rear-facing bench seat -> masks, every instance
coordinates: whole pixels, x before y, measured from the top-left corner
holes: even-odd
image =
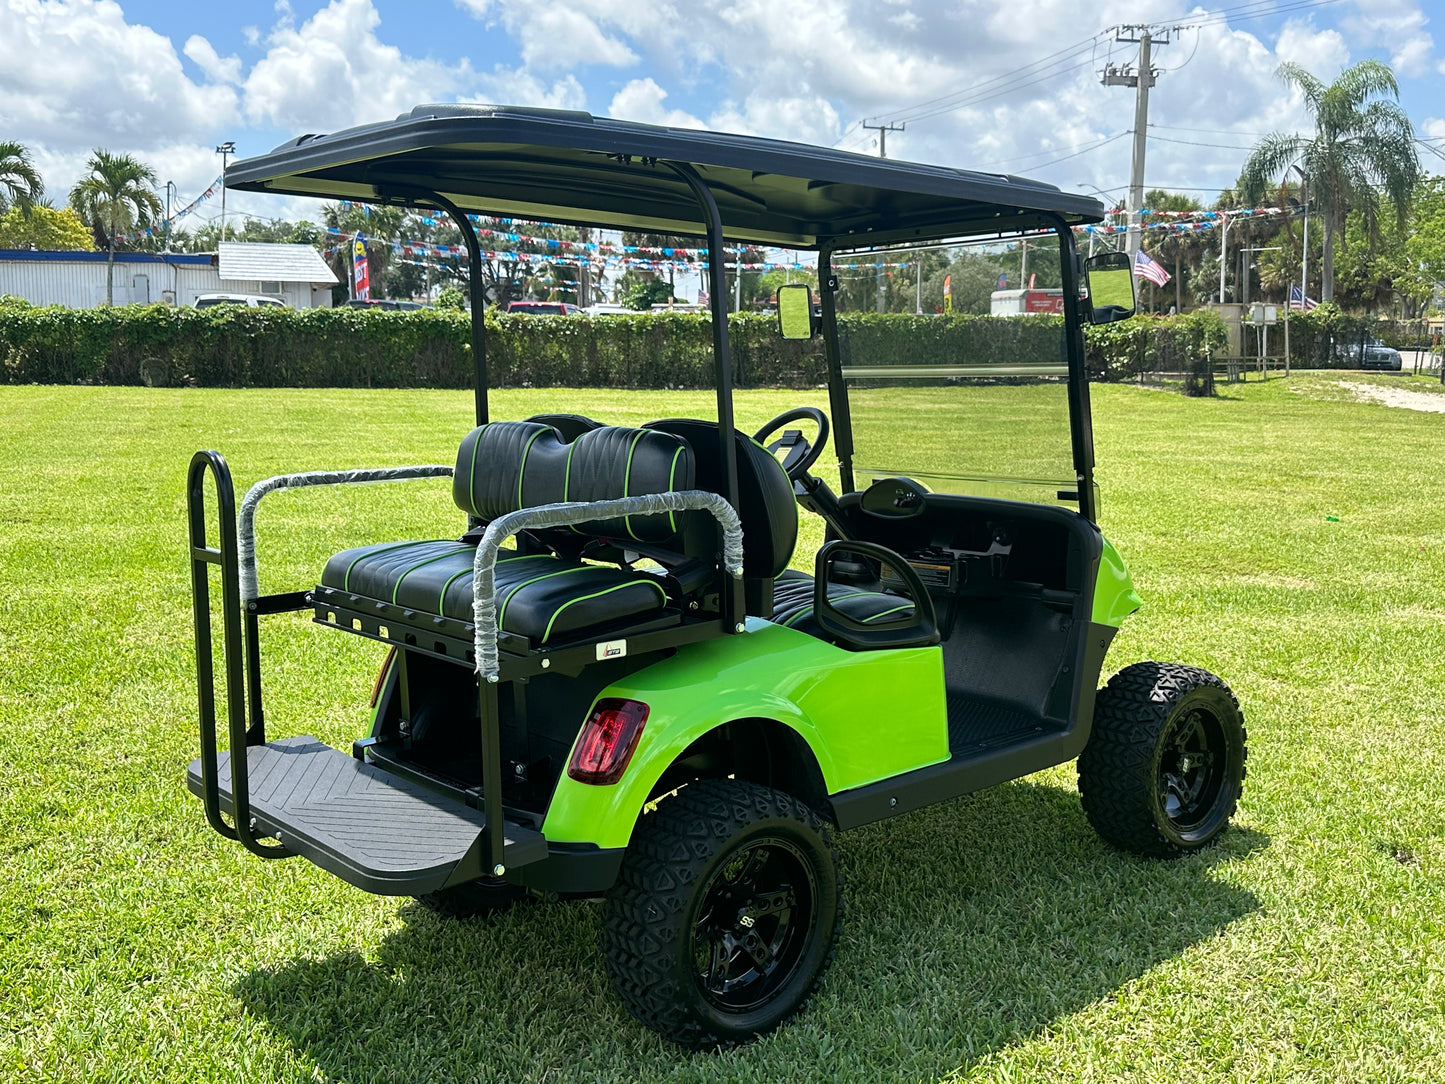
[[[632,543],[651,553],[676,553],[682,562],[702,563],[702,575],[688,578],[695,592],[718,587],[706,568],[717,568],[715,529],[687,513],[656,513],[528,532],[527,553],[502,551],[495,569],[495,598],[500,631],[526,638],[534,647],[573,639],[590,632],[661,618],[666,609],[677,617],[693,598],[682,596],[678,579],[656,572],[585,562],[573,556],[590,540],[610,540],[613,551]],[[483,525],[520,509],[569,502],[593,502],[695,488],[694,451],[685,439],[667,432],[600,426],[566,443],[556,428],[541,422],[504,421],[477,427],[460,443],[453,480],[453,498],[458,507]],[[320,618],[330,606],[425,627],[433,617],[461,623],[471,637],[475,541],[428,540],[372,545],[339,552],[324,567],[315,600]],[[364,629],[343,619],[336,627]]]
[[[500,628],[539,645],[569,639],[569,634],[661,612],[669,600],[660,577],[655,574],[581,562],[548,554],[520,555],[504,551],[496,565],[496,594]],[[426,614],[435,614],[469,623],[473,620],[473,570],[475,546],[454,541],[424,541],[369,546],[342,551],[326,562],[320,585]]]

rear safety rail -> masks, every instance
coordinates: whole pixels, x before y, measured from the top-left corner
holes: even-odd
[[[254,520],[260,501],[268,494],[285,489],[324,485],[369,484],[452,476],[455,468],[445,465],[421,465],[387,468],[369,468],[332,471],[313,471],[274,476],[258,482],[249,489],[241,504],[238,534],[241,598],[248,602],[259,600],[258,568]]]
[[[216,451],[197,451],[188,470],[187,496],[201,751],[202,798],[209,823],[219,834],[240,841],[247,849],[264,858],[281,858],[293,854],[285,848],[261,843],[255,832],[250,805],[246,747],[264,744],[264,732],[258,727],[248,730],[243,657],[234,488],[226,460]],[[226,711],[229,735],[232,825],[223,819],[220,796],[209,565],[219,566],[222,590],[223,659],[226,690]],[[208,546],[205,483],[207,472],[214,478],[219,519],[218,546]]]
[[[521,530],[574,525],[602,519],[680,511],[708,511],[717,522],[723,535],[722,556],[723,569],[736,582],[741,582],[743,567],[743,535],[739,516],[731,504],[717,493],[689,489],[590,502],[563,502],[520,509],[491,520],[479,542],[474,559],[473,595],[475,671],[489,684],[500,681],[499,632],[495,594],[495,565],[503,542]],[[733,631],[742,632],[741,622]]]

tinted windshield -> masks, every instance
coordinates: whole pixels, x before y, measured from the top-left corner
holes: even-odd
[[[855,486],[861,490],[877,478],[900,475],[912,477],[931,490],[1043,502],[1073,501],[1076,485],[1069,418],[1059,242],[1052,233],[936,250],[837,257],[840,352],[853,429]]]

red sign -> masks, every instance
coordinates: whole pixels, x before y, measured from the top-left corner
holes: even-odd
[[[1064,310],[1062,291],[1044,290],[1030,290],[1024,292],[1023,297],[1024,305],[1023,312],[1028,313],[1051,314],[1062,314]]]
[[[354,297],[363,300],[369,299],[369,277],[368,264],[365,243],[359,235],[354,239],[353,250]]]

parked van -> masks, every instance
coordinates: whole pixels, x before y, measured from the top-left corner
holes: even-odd
[[[237,304],[249,307],[289,307],[285,301],[271,296],[239,293],[209,293],[198,295],[193,306],[199,309],[228,304]]]

